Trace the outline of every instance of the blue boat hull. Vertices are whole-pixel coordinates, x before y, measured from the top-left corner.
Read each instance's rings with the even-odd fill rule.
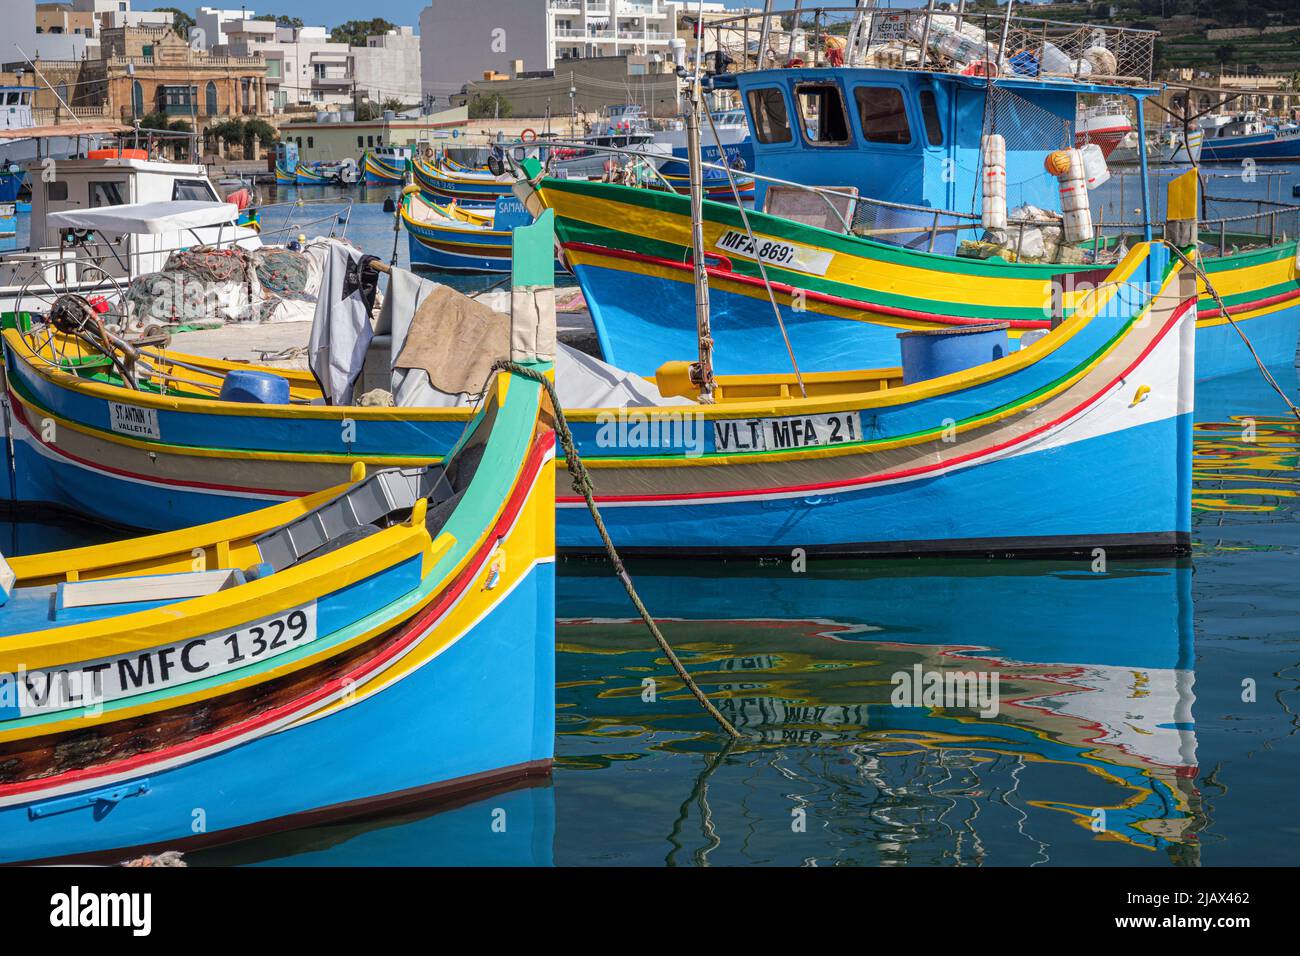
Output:
[[[822,554],[916,553],[971,554],[1000,552],[1089,553],[1095,548],[1138,553],[1188,549],[1190,536],[1190,476],[1147,467],[1150,461],[1190,460],[1192,415],[1187,415],[1038,452],[1030,452],[930,478],[863,490],[701,503],[601,503],[601,516],[615,542],[637,553],[724,555],[741,552],[791,556],[791,548]],[[563,503],[557,511],[557,542],[571,550],[597,552],[603,548],[585,506]],[[854,541],[851,528],[871,530]],[[1025,489],[1025,494],[1009,494],[1009,489]]]
[[[554,563],[538,563],[473,629],[424,665],[384,689],[312,720],[304,720],[237,747],[119,781],[112,788],[135,794],[48,814],[38,802],[10,805],[0,811],[0,862],[94,856],[226,842],[266,830],[352,816],[380,808],[460,795],[548,771],[553,753],[554,659],[550,643],[535,640],[554,619]],[[60,809],[47,798],[44,809]]]
[[[1248,159],[1278,161],[1300,161],[1300,136],[1279,137],[1270,133],[1230,138],[1220,141],[1205,139],[1202,148],[1201,162],[1236,161]]]

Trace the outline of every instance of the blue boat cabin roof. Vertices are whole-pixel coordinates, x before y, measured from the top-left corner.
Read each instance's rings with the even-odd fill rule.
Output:
[[[715,76],[714,87],[736,89],[748,117],[757,173],[793,182],[828,187],[855,187],[861,196],[884,201],[979,214],[981,201],[980,150],[991,86],[986,78],[938,72],[872,68],[794,67]],[[1059,210],[1058,182],[1044,170],[1044,159],[1051,150],[1072,146],[1078,93],[1142,98],[1158,91],[1148,88],[1001,77],[992,84],[1019,109],[999,108],[997,131],[1007,140],[1007,208],[1029,203],[1050,210]],[[765,183],[758,181],[755,208],[764,208]]]

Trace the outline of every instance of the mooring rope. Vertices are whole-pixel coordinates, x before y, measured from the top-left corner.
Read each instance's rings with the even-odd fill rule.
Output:
[[[1189,257],[1173,243],[1165,239],[1163,241],[1185,265],[1189,267],[1201,279],[1223,315],[1238,334],[1255,361],[1262,376],[1288,407],[1293,415],[1300,421],[1300,408],[1290,399],[1263,362],[1250,340],[1232,316],[1227,306],[1200,265]]]
[[[732,739],[740,739],[741,735],[717,709],[685,669],[640,598],[604,523],[594,498],[590,477],[580,458],[553,382],[542,373],[511,361],[501,360],[494,364],[494,368],[537,382],[544,388],[549,396],[556,415],[556,433],[564,452],[573,490],[582,495],[603,542],[606,553],[633,604],[650,632],[682,681],[708,713]]]

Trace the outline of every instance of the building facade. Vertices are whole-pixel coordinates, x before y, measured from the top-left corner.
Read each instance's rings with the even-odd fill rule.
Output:
[[[422,96],[421,81],[420,38],[415,35],[412,27],[403,26],[382,35],[368,37],[365,47],[352,47],[350,51],[351,68],[358,92],[377,104],[396,99],[404,105],[420,104]]]
[[[111,114],[128,123],[149,113],[160,112],[169,117],[190,121],[197,130],[229,117],[266,115],[269,111],[265,59],[259,56],[232,56],[195,50],[169,27],[126,27],[107,28],[101,32],[102,59],[107,106]]]
[[[246,19],[227,24],[223,30],[228,42],[218,49],[236,57],[261,56],[266,62],[266,82],[270,107],[277,112],[300,105],[322,108],[346,106],[355,101],[354,83],[349,66],[349,45],[331,42],[324,27],[284,27],[269,21]]]

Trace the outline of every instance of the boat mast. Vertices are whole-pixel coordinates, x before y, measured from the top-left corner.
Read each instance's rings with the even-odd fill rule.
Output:
[[[699,2],[694,70],[690,80],[688,96],[687,141],[689,168],[692,244],[699,361],[691,367],[691,380],[699,389],[700,402],[712,403],[714,388],[713,361],[713,342],[710,325],[709,285],[704,248],[702,198],[702,163],[700,137],[701,81],[703,53],[703,0]]]

